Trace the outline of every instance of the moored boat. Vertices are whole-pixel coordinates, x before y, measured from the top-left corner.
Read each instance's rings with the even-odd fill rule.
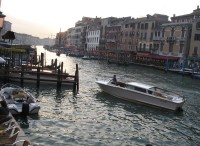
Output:
[[[1,95],[2,100],[6,101],[8,109],[9,109],[10,113],[14,115],[17,114],[21,114],[25,115],[32,114],[38,114],[40,109],[40,107],[38,103],[36,98],[30,93],[28,92],[24,89],[18,86],[11,84],[6,84],[4,85],[3,85],[0,92],[0,97]]]
[[[183,104],[184,104],[185,100],[182,96],[172,91],[171,91],[154,86],[141,83],[137,82],[126,82],[128,83],[119,82],[113,83],[112,81],[108,81],[98,80],[95,82],[98,84],[102,91],[103,91],[113,96],[126,100],[133,102],[136,102],[153,106],[161,108],[175,111],[182,108]]]

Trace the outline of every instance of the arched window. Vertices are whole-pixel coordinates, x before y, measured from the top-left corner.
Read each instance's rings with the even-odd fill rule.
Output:
[[[143,51],[145,51],[146,45],[147,44],[143,44]]]
[[[151,51],[152,49],[152,45],[151,43],[149,48],[150,48]]]

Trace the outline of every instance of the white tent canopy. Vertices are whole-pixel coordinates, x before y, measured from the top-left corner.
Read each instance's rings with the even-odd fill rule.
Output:
[[[6,62],[1,56],[0,59],[0,63],[6,63]]]

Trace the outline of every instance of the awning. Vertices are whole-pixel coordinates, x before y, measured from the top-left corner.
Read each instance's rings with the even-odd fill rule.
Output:
[[[155,54],[145,53],[137,53],[136,57],[137,56],[138,57],[142,57],[155,59],[168,60],[178,60],[179,58],[180,57],[168,56],[163,56]]]
[[[197,61],[199,62],[200,61],[200,57],[188,57],[188,60],[196,62],[194,61]]]

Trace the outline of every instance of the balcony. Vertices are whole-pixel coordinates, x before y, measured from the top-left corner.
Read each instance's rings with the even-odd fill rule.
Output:
[[[181,44],[184,44],[185,42],[185,37],[180,37],[179,41],[180,41]]]
[[[167,42],[171,43],[175,43],[176,41],[176,37],[167,37]]]
[[[197,53],[193,53],[192,56],[194,57],[198,57],[198,54]]]
[[[111,42],[115,43],[117,41],[114,39],[108,39],[105,41],[109,42]]]
[[[155,37],[154,35],[153,40],[154,41],[160,41],[164,39],[163,37]]]

